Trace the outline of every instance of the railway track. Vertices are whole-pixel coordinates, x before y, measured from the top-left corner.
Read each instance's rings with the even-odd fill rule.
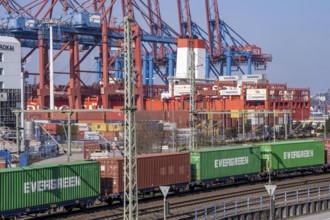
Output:
[[[174,195],[169,195],[168,200],[170,204],[170,210],[171,214],[166,218],[171,219],[192,219],[193,217],[194,210],[199,209],[202,207],[210,207],[214,204],[229,200],[238,200],[249,197],[262,196],[266,196],[267,193],[264,187],[265,182],[260,181],[252,185],[250,184],[231,185],[213,188],[209,189],[205,191],[185,192]],[[111,206],[101,206],[89,208],[82,210],[74,210],[70,213],[65,212],[52,215],[48,215],[36,219],[68,219],[72,220],[91,219],[95,220],[98,219],[123,219],[122,211],[122,204],[114,204]],[[328,186],[330,174],[326,173],[327,174],[310,175],[306,175],[302,177],[295,177],[276,180],[272,183],[277,185],[277,192],[283,192],[292,190],[296,190],[298,185],[300,190],[315,187]],[[163,219],[163,201],[161,196],[154,197],[139,201],[139,219]],[[287,200],[293,199],[288,194]],[[251,203],[251,210],[255,204]],[[227,209],[228,213],[230,213],[230,209]],[[224,210],[219,209],[220,212]]]

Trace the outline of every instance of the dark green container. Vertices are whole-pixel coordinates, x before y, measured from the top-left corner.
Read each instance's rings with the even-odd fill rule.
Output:
[[[304,141],[299,141],[277,142],[273,143],[273,142],[257,144],[261,147],[262,163],[262,171],[268,171],[269,166],[271,170],[280,170],[300,168],[307,167],[319,166],[324,164],[324,142],[321,140],[302,140]],[[269,154],[271,155],[269,161]]]
[[[227,147],[213,148],[208,148],[191,151],[191,175],[192,181],[204,181],[208,180],[225,178],[234,176],[247,175],[257,173],[259,173],[260,169],[260,151],[258,147],[250,146],[225,146]]]
[[[0,193],[1,197],[0,204],[0,214],[14,210],[31,209],[35,207],[51,205],[52,204],[72,201],[76,201],[82,199],[96,197],[100,196],[100,166],[98,162],[88,161],[80,161],[78,162],[72,162],[57,164],[25,167],[2,169],[0,171]]]
[[[68,125],[64,125],[64,126],[61,124],[59,124],[57,133],[60,134],[66,134],[66,133],[68,130]],[[79,126],[75,125],[71,125],[71,133],[74,134],[79,134]]]

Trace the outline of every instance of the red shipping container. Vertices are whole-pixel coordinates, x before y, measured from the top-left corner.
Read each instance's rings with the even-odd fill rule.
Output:
[[[86,160],[90,159],[90,156],[93,151],[97,150],[101,150],[101,148],[100,144],[96,141],[88,141],[84,142],[83,158]]]
[[[78,122],[81,123],[104,123],[104,120],[103,119],[99,120],[93,119],[89,119],[83,120],[85,119],[79,119]]]
[[[167,111],[166,116],[167,118],[164,120],[169,120],[170,122],[174,122],[176,123],[178,128],[188,128],[189,126],[189,111],[183,111],[179,110],[181,111]]]
[[[137,121],[152,120],[158,121],[163,120],[165,120],[165,111],[153,110],[151,111],[136,111],[136,119]]]
[[[114,140],[115,136],[116,137],[118,138],[119,136],[119,132],[114,132],[111,131],[107,132],[101,132],[102,137],[103,137],[108,140]]]
[[[49,134],[57,134],[58,132],[59,125],[58,124],[50,123],[46,123],[48,124],[44,124],[43,126],[44,130],[43,128],[43,133],[44,134],[48,132]],[[44,131],[45,129],[47,132]]]
[[[79,131],[78,136],[79,139],[84,139],[84,137],[85,131]]]
[[[7,166],[6,165],[6,161],[4,160],[0,160],[0,169],[6,168]]]
[[[123,121],[124,119],[124,113],[122,112],[106,112],[106,121],[109,122],[116,122]]]
[[[27,120],[48,120],[49,118],[49,113],[31,112],[33,113],[24,113],[24,118]]]
[[[165,185],[188,184],[190,181],[190,153],[163,153],[161,154],[156,154],[140,155],[137,157],[138,163],[138,189],[140,190],[157,188],[160,186]],[[101,166],[101,187],[102,193],[111,194],[118,194],[123,192],[124,187],[123,172],[124,160],[121,156],[116,158],[109,158],[99,159]]]
[[[78,119],[79,123],[84,123],[80,121],[90,120],[93,121],[95,120],[96,122],[99,121],[104,121],[105,119],[104,115],[105,116],[104,112],[79,112],[78,115]]]
[[[327,164],[330,164],[330,139],[324,139],[324,141],[325,155]]]
[[[67,121],[68,119],[68,118],[67,114],[61,113],[50,113],[50,117],[48,117],[52,120]],[[77,120],[77,113],[75,112],[74,111],[71,115],[71,120]]]

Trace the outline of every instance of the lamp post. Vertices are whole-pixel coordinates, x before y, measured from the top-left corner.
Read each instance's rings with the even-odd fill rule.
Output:
[[[25,69],[25,63],[22,63],[21,70],[21,109],[25,109],[25,77],[24,73]],[[21,128],[23,128],[20,133],[21,137],[21,151],[24,151],[25,149],[24,132],[24,112],[22,112],[21,115]]]
[[[53,58],[53,25],[59,23],[59,20],[57,19],[52,18],[43,23],[50,25],[49,26],[49,49],[50,47],[49,54],[49,73],[50,99],[50,105],[49,109],[52,110],[54,110],[55,109],[54,104],[54,77]]]
[[[265,134],[266,120],[265,110],[264,109],[263,120],[263,141],[265,141]]]
[[[276,140],[276,136],[275,123],[276,118],[275,113],[275,108],[273,111],[273,132],[274,132],[273,137],[273,141],[275,144]]]
[[[326,133],[326,114],[324,114],[324,139],[326,139],[327,138]]]
[[[286,111],[284,111],[284,119],[285,133],[285,140],[287,140],[287,130],[288,116],[288,112]]]
[[[242,124],[243,128],[242,126],[242,131],[243,135],[242,133],[243,137],[243,141],[245,142],[245,112],[243,109],[243,113],[242,120],[243,120]]]
[[[51,22],[49,27],[50,41],[50,48],[49,55],[50,59],[49,61],[50,63],[49,68],[50,88],[50,107],[48,107],[52,110],[54,110],[54,77],[53,60],[53,25],[52,27],[53,22]],[[51,19],[50,21],[52,21]]]
[[[223,97],[223,140],[225,145],[225,139],[226,141],[225,134],[225,128],[226,124],[225,126],[226,121],[225,123],[226,117],[225,113],[226,109],[226,105],[225,107],[226,101],[226,97]]]
[[[174,110],[172,110],[172,124],[173,122],[172,131],[172,150],[174,153],[175,146],[175,142],[174,144],[175,140],[175,132],[176,126],[173,125],[175,125],[174,122]]]

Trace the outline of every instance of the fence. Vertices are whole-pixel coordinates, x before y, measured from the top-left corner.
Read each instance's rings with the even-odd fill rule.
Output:
[[[281,218],[303,214],[305,214],[316,211],[324,210],[330,207],[329,201],[330,199],[330,186],[326,186],[290,191],[275,193],[274,196],[275,205],[273,210],[275,210],[275,217]],[[241,214],[254,213],[266,211],[267,215],[269,215],[270,203],[270,195],[263,194],[259,196],[246,197],[247,198],[224,201],[204,207],[200,209],[196,209],[193,214],[195,220],[200,219],[225,219],[240,215]],[[320,202],[325,201],[327,202],[323,204],[319,203],[319,209],[314,203],[314,210],[310,210],[312,209],[307,207],[300,207],[299,211],[294,211],[290,209],[283,211],[283,207],[296,206],[300,204],[310,204],[313,202]]]

